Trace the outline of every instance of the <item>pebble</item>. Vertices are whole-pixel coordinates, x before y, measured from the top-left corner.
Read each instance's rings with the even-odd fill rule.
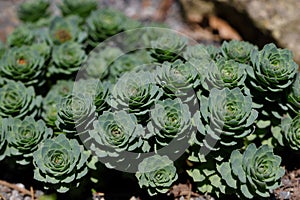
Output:
[[[279,196],[280,194],[279,199],[290,199],[291,198],[291,194],[288,190],[287,192],[285,191],[280,191]]]
[[[3,198],[3,199],[10,200],[30,200],[32,199],[30,195],[29,197],[28,195],[24,197],[24,195],[17,190],[12,189],[8,187],[1,185],[0,186],[0,193]],[[34,195],[38,197],[44,194],[44,192],[39,190],[36,190]],[[17,187],[25,189],[25,185],[20,183],[15,184]]]
[[[18,191],[14,190],[13,190],[10,197],[9,196],[9,200],[22,200],[23,199],[21,195],[20,195]]]

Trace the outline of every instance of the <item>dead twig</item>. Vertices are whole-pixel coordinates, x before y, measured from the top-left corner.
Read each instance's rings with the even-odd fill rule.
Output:
[[[0,200],[7,200],[4,196],[0,193]]]
[[[11,183],[5,182],[7,181],[0,180],[0,185],[2,185],[18,191],[22,193],[23,194],[28,195],[32,197],[33,197],[33,200],[34,200],[34,193],[33,196],[31,192],[31,191],[28,190],[24,188],[19,187],[16,185]]]
[[[188,183],[188,189],[189,187],[187,198],[187,200],[190,200],[191,197],[192,187],[191,183]]]
[[[30,187],[31,199],[34,200],[35,200],[35,197],[33,187],[32,186]]]

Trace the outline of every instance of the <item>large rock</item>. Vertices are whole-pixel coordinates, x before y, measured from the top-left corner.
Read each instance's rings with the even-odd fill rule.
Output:
[[[279,46],[283,48],[287,48],[293,51],[296,61],[300,63],[300,8],[300,0],[181,0],[184,8],[190,8],[187,5],[193,4],[193,9],[190,11],[185,9],[185,13],[192,13],[195,19],[195,10],[199,10],[199,16],[206,12],[203,9],[207,3],[209,5],[214,4],[214,9],[209,8],[208,12],[212,14],[216,14],[230,23],[241,35],[244,39],[256,44],[260,47],[269,42],[274,42]]]

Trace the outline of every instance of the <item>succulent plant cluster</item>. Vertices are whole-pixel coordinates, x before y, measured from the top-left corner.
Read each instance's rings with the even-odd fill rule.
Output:
[[[245,41],[226,41],[220,46],[205,46],[201,44],[192,45],[188,38],[164,28],[145,28],[145,25],[126,16],[119,11],[108,8],[97,9],[97,0],[63,0],[58,6],[61,12],[61,16],[53,16],[50,11],[50,0],[28,0],[18,7],[18,16],[24,23],[18,27],[9,35],[5,44],[0,43],[0,161],[8,157],[15,159],[15,163],[33,167],[34,179],[41,182],[46,189],[53,189],[63,194],[81,182],[90,178],[89,170],[102,170],[92,167],[96,161],[108,168],[134,173],[140,187],[146,189],[150,195],[166,193],[182,174],[188,174],[197,187],[198,191],[222,197],[229,194],[244,198],[267,198],[273,190],[279,187],[284,173],[280,157],[274,153],[277,149],[288,149],[296,154],[300,147],[300,82],[298,66],[293,60],[290,50],[278,48],[275,44],[267,44],[261,49]],[[131,32],[127,30],[138,28]]]

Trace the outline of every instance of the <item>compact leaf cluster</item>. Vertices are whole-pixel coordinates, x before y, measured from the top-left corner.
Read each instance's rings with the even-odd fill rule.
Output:
[[[191,44],[188,38],[164,28],[160,25],[146,25],[127,17],[119,11],[108,8],[98,9],[96,0],[63,0],[59,7],[61,12],[61,16],[53,16],[50,11],[50,0],[29,0],[19,5],[17,12],[20,19],[23,23],[8,36],[6,44],[0,44],[0,160],[10,157],[19,165],[32,165],[35,179],[47,189],[53,189],[63,193],[78,186],[82,179],[90,178],[88,171],[97,169],[91,167],[96,158],[108,168],[134,172],[140,187],[147,189],[150,195],[166,193],[184,171],[188,174],[197,186],[198,191],[219,196],[231,194],[244,198],[262,198],[270,196],[270,192],[280,186],[281,178],[284,174],[280,156],[273,154],[276,149],[288,149],[296,153],[300,148],[300,82],[298,66],[293,60],[290,50],[278,48],[273,44],[267,44],[261,49],[245,41],[225,41],[220,47]],[[117,34],[121,34],[123,39],[117,37],[111,42],[104,42]]]

